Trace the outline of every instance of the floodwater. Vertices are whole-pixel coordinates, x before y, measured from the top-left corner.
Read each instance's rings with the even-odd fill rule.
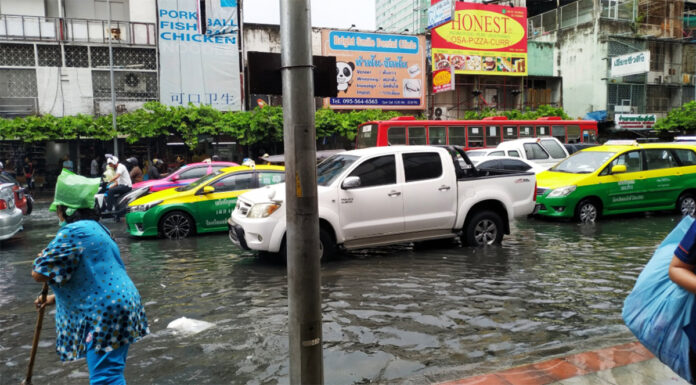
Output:
[[[345,254],[322,265],[324,374],[326,384],[384,383],[419,384],[450,380],[635,340],[621,319],[622,304],[643,267],[658,244],[680,219],[668,213],[604,219],[595,225],[525,219],[516,222],[501,246],[477,249],[448,245],[437,248],[414,248],[408,245]],[[288,384],[287,283],[285,266],[233,248],[225,234],[202,236],[180,241],[128,238],[123,223],[105,222],[114,232],[130,275],[142,295],[152,334],[131,347],[125,377],[132,384]],[[25,376],[37,312],[31,303],[42,287],[30,278],[31,260],[54,236],[58,222],[44,204],[31,215],[20,237],[0,244],[0,384],[18,384]],[[45,319],[34,374],[34,384],[62,384],[89,383],[85,360],[62,364],[54,352],[55,330],[52,309]],[[165,328],[168,323],[183,316],[216,324],[197,335],[179,335]]]

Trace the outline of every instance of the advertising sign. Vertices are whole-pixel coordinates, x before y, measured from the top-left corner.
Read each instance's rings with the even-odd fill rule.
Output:
[[[655,114],[615,114],[615,122],[617,130],[651,130],[655,123],[656,123],[657,117]]]
[[[448,91],[453,91],[455,88],[455,75],[453,66],[450,66],[450,68],[437,70],[433,72],[433,93],[438,93]]]
[[[407,109],[411,110],[425,109],[424,91],[427,86],[425,71],[425,36],[401,35],[322,30],[323,55],[336,57],[338,97],[326,99],[326,104],[332,109]]]
[[[527,8],[461,2],[457,2],[452,21],[432,30],[432,61],[433,71],[453,65],[457,74],[469,74],[519,76],[528,76],[527,45]]]
[[[207,34],[228,34],[237,32],[238,28],[237,22],[237,0],[205,0],[207,21],[206,19]]]
[[[453,9],[451,0],[441,0],[428,8],[428,29],[431,29],[452,20],[452,11]]]
[[[615,57],[611,58],[611,66],[610,77],[619,77],[640,74],[649,72],[650,68],[650,52],[649,50]]]
[[[240,110],[242,105],[237,33],[210,35],[202,35],[198,33],[197,0],[157,0],[160,66],[160,102],[166,105],[185,106],[191,103],[198,105],[209,105],[221,111]],[[219,19],[214,12],[209,14],[208,25],[237,25],[237,14],[235,9]],[[210,0],[226,5],[237,2],[229,0]],[[230,21],[224,17],[231,17]]]

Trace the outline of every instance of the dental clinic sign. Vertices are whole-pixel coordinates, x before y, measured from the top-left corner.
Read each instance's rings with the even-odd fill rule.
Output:
[[[160,68],[160,102],[166,105],[177,106],[185,106],[192,103],[196,105],[209,105],[221,111],[234,111],[242,109],[238,43],[237,0],[206,0],[208,32],[204,35],[199,33],[198,18],[198,0],[158,0],[158,25]]]
[[[613,78],[641,74],[649,72],[650,68],[650,50],[624,55],[618,56],[611,58],[611,65],[610,76]]]

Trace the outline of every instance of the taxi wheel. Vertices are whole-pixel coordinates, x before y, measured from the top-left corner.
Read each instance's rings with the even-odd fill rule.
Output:
[[[174,211],[166,214],[160,221],[160,231],[167,239],[181,239],[186,238],[194,233],[194,220],[187,214],[180,211]]]
[[[600,213],[600,209],[596,202],[590,199],[583,199],[576,207],[576,218],[579,222],[584,223],[594,223],[599,217]]]
[[[688,216],[686,215],[694,216],[696,213],[696,198],[690,193],[685,193],[680,196],[677,203],[677,207],[682,216]]]

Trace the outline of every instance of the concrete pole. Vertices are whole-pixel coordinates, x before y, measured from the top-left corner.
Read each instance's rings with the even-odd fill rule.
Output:
[[[107,0],[108,16],[108,39],[109,59],[110,81],[111,96],[112,110],[112,127],[115,132],[117,127],[116,118],[115,93],[114,79],[113,58],[112,40],[111,23],[111,13],[110,0]],[[116,134],[113,141],[114,148],[113,155],[118,158],[118,135]]]
[[[284,121],[284,146],[286,174],[287,260],[289,319],[290,384],[323,384],[323,373],[319,243],[319,229],[316,172],[316,133],[314,117],[315,111],[313,88],[310,0],[280,0],[281,60]]]

